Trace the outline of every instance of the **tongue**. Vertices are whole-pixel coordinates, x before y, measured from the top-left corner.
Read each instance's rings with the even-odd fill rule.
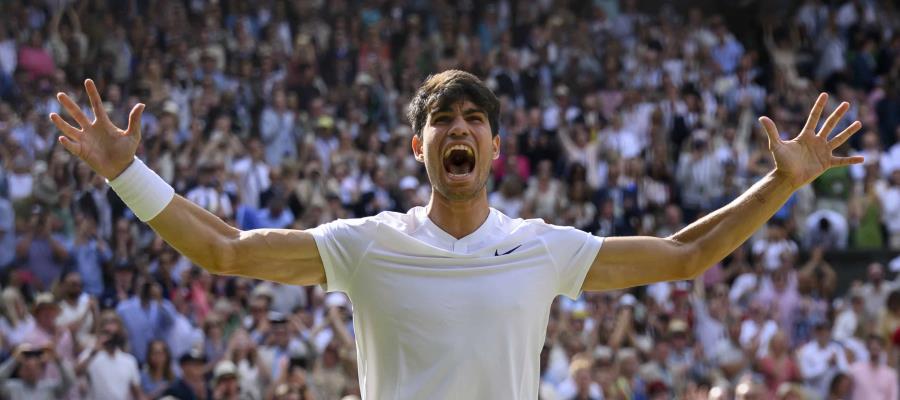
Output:
[[[448,172],[455,175],[462,175],[467,174],[471,170],[470,166],[468,162],[462,163],[452,163],[449,165]]]

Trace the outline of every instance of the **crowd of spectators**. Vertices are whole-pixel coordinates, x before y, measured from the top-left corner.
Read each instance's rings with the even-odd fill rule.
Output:
[[[0,393],[15,399],[235,398],[246,399],[339,399],[360,396],[350,302],[341,293],[208,274],[177,253],[135,218],[98,175],[59,147],[47,114],[61,111],[54,94],[61,91],[76,97],[90,114],[80,82],[95,79],[112,120],[125,127],[128,110],[139,101],[146,103],[139,156],[184,196],[239,228],[310,228],[329,221],[425,205],[431,192],[423,167],[412,158],[405,105],[427,74],[454,67],[481,76],[501,99],[501,153],[488,184],[490,204],[511,217],[538,218],[602,235],[667,235],[730,201],[774,166],[756,117],[771,115],[786,138],[798,132],[818,91],[830,91],[829,110],[845,99],[852,107],[834,132],[859,119],[865,128],[836,152],[866,155],[865,165],[833,169],[796,193],[763,230],[697,281],[664,283],[619,292],[591,293],[555,301],[541,358],[541,399],[897,399],[900,314],[900,259],[872,262],[865,280],[841,286],[827,255],[844,250],[900,251],[900,10],[893,1],[860,0],[742,3],[758,28],[738,33],[716,10],[640,4],[632,0],[563,1],[237,0],[0,1]]]

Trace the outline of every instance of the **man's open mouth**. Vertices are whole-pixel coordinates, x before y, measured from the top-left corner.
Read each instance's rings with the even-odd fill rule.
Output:
[[[474,169],[476,161],[473,148],[468,145],[462,144],[456,144],[447,147],[444,151],[442,157],[444,169],[451,177],[462,177],[472,172]]]

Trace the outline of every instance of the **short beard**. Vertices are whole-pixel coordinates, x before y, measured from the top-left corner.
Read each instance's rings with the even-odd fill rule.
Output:
[[[450,201],[465,201],[470,200],[477,197],[480,193],[486,189],[488,178],[485,178],[472,192],[464,193],[448,193],[444,188],[434,184],[432,181],[432,187],[433,191],[437,192],[446,199]],[[431,179],[430,175],[428,179]]]

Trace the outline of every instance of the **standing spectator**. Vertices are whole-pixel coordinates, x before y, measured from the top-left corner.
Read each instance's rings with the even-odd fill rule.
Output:
[[[815,327],[813,339],[799,349],[798,354],[798,360],[801,374],[807,386],[813,390],[818,396],[825,397],[829,390],[829,386],[833,378],[839,373],[846,371],[848,366],[844,350],[838,343],[831,340],[831,326],[826,322],[821,322]]]
[[[155,339],[162,339],[173,324],[174,312],[172,305],[166,300],[162,299],[160,286],[154,282],[144,282],[139,293],[120,303],[116,308],[116,312],[121,318],[131,346],[131,351],[141,364],[146,361],[146,351],[150,342]]]
[[[82,291],[83,284],[80,274],[73,270],[62,275],[58,287],[60,312],[55,322],[58,327],[68,330],[75,335],[74,339],[81,343],[89,343],[93,342],[94,323],[97,312],[96,304],[89,294]]]
[[[238,191],[242,204],[254,210],[260,208],[260,195],[270,187],[270,169],[264,158],[264,150],[262,144],[258,138],[250,138],[247,146],[248,154],[234,162],[231,171],[235,174],[238,186]]]
[[[282,162],[285,158],[294,159],[297,155],[297,143],[295,137],[295,113],[287,108],[287,98],[283,89],[279,88],[272,93],[272,103],[263,110],[260,119],[260,134],[265,146],[265,158],[268,165],[275,167],[281,166]]]
[[[885,281],[884,272],[884,264],[877,262],[873,262],[868,265],[867,270],[867,282],[861,288],[860,292],[865,302],[865,310],[867,319],[873,321],[880,317],[881,310],[883,310],[889,294],[898,288],[898,281]]]
[[[72,249],[72,253],[75,267],[84,283],[85,292],[93,296],[98,296],[104,292],[104,265],[112,259],[112,252],[105,240],[98,235],[96,221],[89,214],[83,214],[76,217],[76,234]]]
[[[869,335],[866,341],[869,356],[868,360],[858,360],[851,365],[848,372],[854,382],[851,400],[891,400],[900,398],[900,391],[898,391],[898,376],[897,371],[886,364],[887,355],[883,348],[884,339],[877,335]]]
[[[709,210],[712,205],[712,201],[720,196],[722,192],[722,168],[714,152],[709,149],[707,134],[695,133],[690,145],[690,150],[679,158],[676,175],[680,185],[683,207],[686,219],[693,220],[700,212]]]
[[[108,311],[101,316],[101,322],[95,346],[85,350],[81,355],[76,370],[77,374],[86,377],[88,381],[88,398],[95,399],[111,399],[142,398],[141,383],[137,360],[134,356],[124,350],[126,343],[125,333],[120,319],[113,313]]]
[[[16,254],[37,278],[36,284],[40,290],[49,290],[53,280],[59,276],[70,255],[69,243],[63,235],[57,231],[58,227],[56,218],[41,206],[35,206],[26,231],[21,235],[16,247]]]
[[[900,250],[900,167],[895,167],[890,175],[889,184],[880,194],[879,197],[881,202],[882,220],[886,227],[888,236],[888,247],[893,250]]]
[[[771,272],[781,267],[786,256],[792,259],[798,254],[798,246],[787,234],[787,229],[785,221],[777,219],[773,219],[766,226],[766,237],[753,243],[752,253],[764,267],[766,271]]]

